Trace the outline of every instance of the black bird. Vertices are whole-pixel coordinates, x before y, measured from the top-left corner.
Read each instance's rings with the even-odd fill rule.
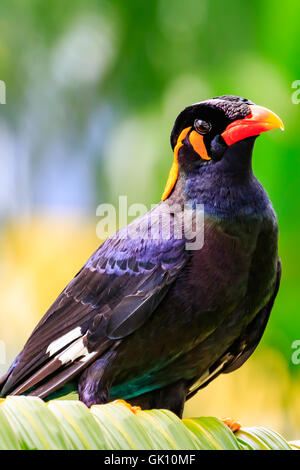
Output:
[[[277,246],[278,230],[276,216],[266,192],[253,174],[251,162],[254,143],[259,133],[284,126],[281,120],[269,110],[237,96],[225,95],[188,106],[178,116],[171,134],[171,144],[174,151],[174,160],[161,202],[147,214],[137,219],[101,245],[59,296],[36,327],[24,347],[0,382],[2,396],[24,394],[48,398],[67,384],[78,387],[79,399],[89,406],[121,397],[145,408],[167,408],[181,416],[185,401],[219,375],[237,369],[250,357],[263,335],[279,286],[281,269]],[[204,205],[204,227],[198,227],[197,220],[201,220],[201,205]],[[186,234],[184,215],[189,212],[191,224]],[[204,246],[195,244],[204,235]]]

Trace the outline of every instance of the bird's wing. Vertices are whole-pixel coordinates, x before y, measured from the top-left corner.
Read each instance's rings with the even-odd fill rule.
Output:
[[[229,373],[241,367],[253,353],[258,345],[262,337],[269,319],[271,311],[279,289],[281,276],[281,262],[278,258],[277,270],[277,274],[275,286],[273,293],[269,301],[259,312],[248,326],[245,331],[216,363],[213,365],[205,376],[204,380],[193,384],[188,394],[188,399],[192,398],[199,389],[206,386],[219,375],[222,373]]]
[[[101,245],[75,277],[67,286],[41,320],[29,338],[22,351],[12,365],[8,373],[3,377],[1,395],[22,393],[35,387],[33,394],[42,387],[43,396],[54,390],[72,378],[108,348],[116,347],[118,341],[134,332],[149,318],[188,259],[188,253],[185,249],[185,239],[162,236],[159,218],[149,221],[148,213],[131,224],[131,233],[126,227]],[[152,234],[149,233],[149,224],[152,224]],[[49,382],[51,386],[42,386]]]
[[[229,362],[222,372],[227,373],[231,372],[242,366],[255,350],[259,343],[262,337],[269,319],[271,311],[279,289],[281,276],[281,261],[278,259],[276,283],[272,297],[263,309],[256,316],[247,328],[242,338],[239,340],[240,348],[237,348],[233,360]]]

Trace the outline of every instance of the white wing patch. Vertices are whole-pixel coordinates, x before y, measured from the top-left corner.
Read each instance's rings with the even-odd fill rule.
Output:
[[[80,327],[77,327],[67,333],[54,341],[49,345],[46,352],[48,353],[50,357],[54,356],[57,352],[62,351],[56,355],[54,359],[58,359],[62,365],[72,362],[80,358],[80,362],[85,362],[92,358],[98,352],[93,352],[89,353],[88,350],[84,344],[84,340],[86,336],[82,336],[81,329]],[[64,347],[69,346],[66,348]]]
[[[66,350],[57,355],[57,358],[63,365],[72,362],[81,357],[83,357],[89,354],[88,350],[84,344],[84,337],[82,337],[76,341],[69,346]]]
[[[95,352],[92,352],[88,354],[87,354],[80,359],[79,361],[84,363],[85,362],[86,362],[92,358],[97,355],[97,351],[93,351]]]
[[[69,344],[76,339],[81,336],[81,328],[79,327],[75,327],[77,328],[73,329],[59,338],[50,343],[48,347],[46,352],[49,354],[49,358],[55,354]]]

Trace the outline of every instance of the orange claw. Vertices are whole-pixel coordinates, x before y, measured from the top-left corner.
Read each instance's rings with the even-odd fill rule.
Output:
[[[120,404],[127,407],[129,409],[135,414],[142,409],[141,408],[140,406],[133,406],[129,403],[122,399],[118,399],[116,400],[115,400],[111,403]]]
[[[131,406],[131,411],[135,414],[139,411],[141,411],[141,407],[139,406]]]
[[[241,424],[237,421],[231,418],[224,418],[220,420],[233,432],[233,433],[238,431],[241,427]]]

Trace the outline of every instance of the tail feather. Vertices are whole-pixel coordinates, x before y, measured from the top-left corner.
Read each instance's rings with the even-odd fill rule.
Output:
[[[21,355],[21,353],[19,353],[19,354],[15,359],[7,371],[4,375],[0,377],[0,398],[4,397],[5,395],[5,388],[10,376],[18,363]],[[3,392],[4,390],[4,394]]]
[[[97,357],[97,352],[91,353],[91,357],[87,361],[83,362],[80,361],[73,363],[57,374],[50,378],[44,383],[32,391],[27,395],[31,396],[36,396],[40,398],[46,398],[46,397],[62,387],[68,382],[70,381],[84,369],[89,364]],[[102,355],[99,352],[98,355]]]
[[[1,396],[5,397],[7,394],[14,395],[26,394],[32,396],[37,396],[43,399],[62,387],[76,376],[92,362],[103,354],[108,348],[112,346],[112,340],[106,339],[98,349],[89,353],[85,345],[86,334],[73,342],[66,348],[50,359],[43,365],[35,370],[31,375],[27,376],[19,383],[15,381],[12,373],[19,359],[20,355],[1,379],[2,390],[1,391]],[[119,342],[114,342],[113,349],[117,346]]]

